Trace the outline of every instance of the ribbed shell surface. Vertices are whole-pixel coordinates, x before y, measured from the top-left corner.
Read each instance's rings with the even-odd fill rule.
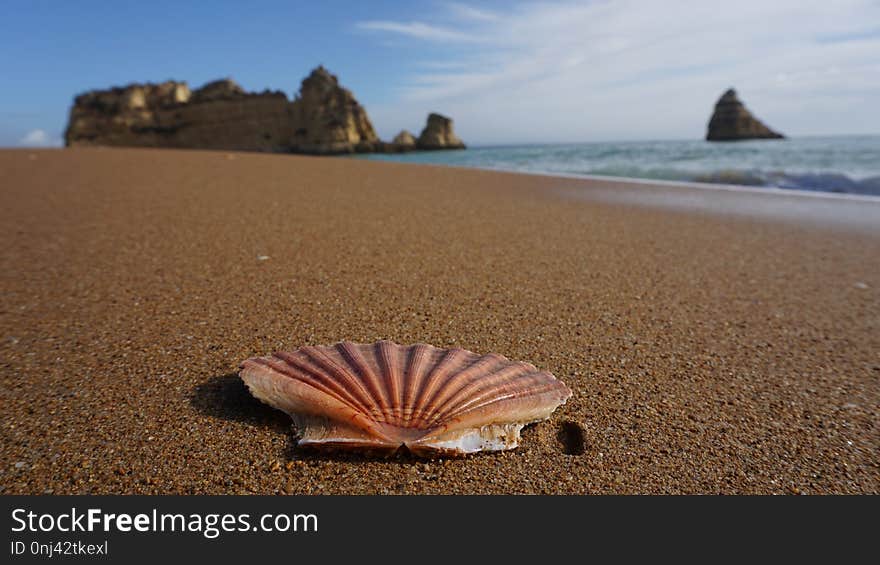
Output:
[[[242,364],[242,377],[257,397],[284,410],[287,405],[255,390],[257,378],[271,381],[273,390],[283,387],[286,378],[298,381],[295,387],[286,387],[284,394],[291,395],[304,390],[310,400],[295,399],[296,411],[343,421],[363,417],[381,431],[381,436],[404,442],[441,428],[448,428],[455,422],[472,422],[474,413],[480,415],[475,425],[502,424],[517,421],[518,416],[506,417],[506,411],[512,414],[549,413],[570,396],[569,389],[549,373],[526,363],[512,361],[498,354],[481,355],[461,349],[440,349],[427,344],[399,345],[385,340],[373,344],[339,343],[332,346],[308,346],[289,352],[277,352],[271,356],[250,358]],[[387,430],[400,429],[399,439]]]

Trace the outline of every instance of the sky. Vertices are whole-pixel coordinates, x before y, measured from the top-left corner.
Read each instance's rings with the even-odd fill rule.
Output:
[[[403,128],[418,134],[429,111],[453,117],[457,134],[471,145],[679,139],[702,139],[715,101],[728,87],[735,87],[748,108],[769,126],[788,135],[880,134],[880,0],[730,0],[475,1],[213,1],[91,1],[0,0],[0,146],[59,146],[74,96],[87,90],[149,81],[186,80],[192,88],[218,78],[231,77],[248,90],[279,89],[292,96],[307,73],[320,63],[333,71],[366,109],[380,137],[388,140]]]

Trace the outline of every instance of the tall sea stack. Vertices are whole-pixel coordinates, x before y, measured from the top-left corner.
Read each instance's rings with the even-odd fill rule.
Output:
[[[357,101],[351,92],[340,85],[336,76],[327,71],[323,66],[318,66],[302,82],[299,93],[290,106],[293,135],[291,143],[291,150],[298,153],[329,154],[375,151],[380,142],[365,110]]]
[[[739,99],[735,90],[731,88],[724,93],[715,105],[714,112],[709,122],[706,140],[711,141],[728,141],[752,139],[784,139],[783,135],[770,129],[750,113]]]
[[[465,144],[455,134],[453,128],[453,121],[448,117],[435,113],[431,113],[428,117],[426,125],[422,131],[416,143],[417,148],[421,150],[452,149],[465,149]]]

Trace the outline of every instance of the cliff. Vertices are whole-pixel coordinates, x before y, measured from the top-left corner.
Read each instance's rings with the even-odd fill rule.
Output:
[[[250,95],[229,79],[210,83],[192,93],[185,82],[170,81],[159,84],[136,84],[125,87],[85,93],[75,99],[65,137],[66,146],[88,146],[93,145],[271,151],[283,150],[290,135],[288,100],[281,91]]]
[[[752,139],[783,139],[783,135],[770,129],[750,113],[739,99],[734,89],[729,89],[721,97],[716,104],[713,114],[709,122],[706,138],[709,141],[726,141]]]
[[[122,146],[186,148],[327,154],[403,150],[409,147],[380,142],[365,110],[348,90],[340,85],[336,77],[319,65],[305,78],[295,99],[291,101],[281,92],[247,93],[231,79],[213,81],[192,92],[185,82],[170,81],[159,84],[133,84],[126,87],[87,92],[75,98],[65,136],[66,146]]]

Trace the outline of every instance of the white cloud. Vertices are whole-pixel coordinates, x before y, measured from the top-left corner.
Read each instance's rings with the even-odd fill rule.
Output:
[[[838,0],[831,2],[741,0],[733,10],[727,1],[687,0],[608,0],[595,2],[516,3],[493,13],[461,3],[445,4],[447,28],[427,22],[363,22],[359,27],[372,30],[378,38],[404,34],[416,42],[447,43],[447,54],[435,56],[397,87],[395,99],[370,109],[374,122],[393,131],[420,126],[409,121],[430,111],[441,111],[455,117],[457,130],[464,139],[479,142],[564,141],[622,139],[702,138],[714,101],[729,85],[737,88],[746,104],[769,125],[791,135],[880,132],[880,112],[876,105],[876,92],[880,92],[880,35],[874,22],[880,21],[880,3],[867,0]]]
[[[475,7],[470,5],[456,2],[447,3],[447,6],[452,13],[459,18],[464,20],[485,21],[494,21],[499,19],[499,15],[493,12]]]
[[[427,41],[442,41],[467,42],[476,41],[477,38],[462,32],[447,28],[421,22],[366,21],[357,23],[357,27],[364,30],[389,32]]]
[[[44,129],[35,129],[30,131],[18,141],[20,146],[29,147],[56,147],[61,145],[60,140],[52,138]]]

